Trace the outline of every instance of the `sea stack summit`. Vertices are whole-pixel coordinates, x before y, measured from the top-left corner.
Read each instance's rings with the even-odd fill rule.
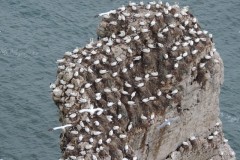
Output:
[[[66,52],[61,60],[57,60],[58,66],[56,83],[51,84],[53,100],[59,109],[61,126],[53,129],[62,129],[60,147],[62,151],[61,159],[68,160],[211,160],[235,160],[235,154],[224,137],[221,120],[219,118],[219,99],[220,87],[223,82],[223,63],[214,45],[212,35],[202,29],[197,20],[189,11],[187,7],[181,8],[177,5],[162,4],[162,2],[136,3],[131,2],[126,5],[111,11],[99,14],[102,19],[97,30],[98,40],[92,40],[82,48],[77,48],[70,52]]]

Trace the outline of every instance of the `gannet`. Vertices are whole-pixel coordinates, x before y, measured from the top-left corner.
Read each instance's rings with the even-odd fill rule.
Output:
[[[97,126],[99,126],[100,123],[97,121],[96,121],[93,123]]]
[[[180,14],[176,13],[174,15],[175,18],[179,17],[179,15]]]
[[[120,31],[120,34],[117,36],[124,37],[126,35],[125,31]]]
[[[157,92],[157,96],[161,96],[162,94],[162,93],[159,89]]]
[[[108,102],[107,105],[109,107],[111,107],[115,104],[112,102]]]
[[[92,159],[95,160],[97,160],[97,157],[94,155],[92,155]]]
[[[163,13],[160,12],[156,13],[156,17],[160,17],[162,14]]]
[[[119,138],[123,139],[127,137],[125,134],[121,134],[120,133]]]
[[[142,114],[141,117],[142,120],[146,120],[148,118]]]
[[[110,143],[111,142],[111,138],[108,138],[106,141],[106,143]]]
[[[128,101],[128,103],[127,101],[128,105],[133,106],[131,105],[135,105],[135,102],[133,101]]]
[[[116,37],[115,32],[114,34],[113,32],[111,36],[114,40]]]
[[[131,96],[131,100],[135,97],[136,93],[136,91],[135,91],[133,92],[132,92]]]
[[[161,43],[157,43],[160,48],[163,48],[165,46]]]
[[[116,61],[121,62],[122,62],[122,59],[120,57],[116,57]]]
[[[137,75],[134,79],[136,80],[134,81],[138,81],[142,80],[142,77],[137,77]]]
[[[75,77],[78,77],[79,76],[79,72],[77,70],[74,74]]]
[[[159,38],[164,38],[164,35],[160,32],[158,32],[157,35]],[[162,47],[160,46],[158,47],[163,48],[163,45]],[[158,45],[161,44],[160,42]]]
[[[212,134],[215,136],[219,134],[218,133],[220,132],[216,131]]]
[[[187,51],[186,53],[185,51],[182,56],[185,57],[188,55]]]
[[[125,85],[127,88],[131,88],[133,86],[127,82],[125,82]]]
[[[85,86],[86,89],[90,87],[91,87],[92,84],[88,83],[86,83]]]
[[[50,87],[49,85],[50,89],[52,89],[56,88],[56,84],[52,83],[50,83]]]
[[[141,31],[143,33],[149,32],[149,29],[145,28],[142,28]]]
[[[48,130],[51,131],[60,129],[64,129],[63,130],[67,127],[71,127],[73,125],[71,124],[66,124],[66,125],[52,128]]]
[[[150,75],[148,74],[147,74],[143,77],[146,79],[148,79]]]
[[[116,14],[116,10],[110,10],[110,11],[103,13],[98,14],[98,16],[110,15],[111,14]]]
[[[115,72],[111,75],[114,77],[116,77],[118,73],[119,72]]]
[[[122,114],[118,114],[117,118],[120,119],[122,118]]]
[[[140,88],[144,86],[144,83],[140,83],[136,86]]]
[[[162,32],[164,33],[169,31],[168,27],[167,27],[163,29]]]
[[[115,126],[114,125],[113,130],[117,130],[121,127],[118,126]]]
[[[174,68],[178,68],[179,64],[177,63],[175,63],[174,66]]]
[[[191,136],[190,139],[192,141],[196,140],[196,137],[195,136]]]
[[[151,6],[150,4],[147,4],[146,7],[147,10],[150,10]]]
[[[110,136],[114,135],[113,134],[113,130],[110,130],[108,134]]]
[[[139,18],[140,16],[140,14],[134,14],[134,17]]]
[[[118,10],[123,11],[125,11],[126,8],[123,4],[123,6],[118,8]]]
[[[83,109],[79,110],[79,113],[89,112],[92,116],[94,113],[100,111],[98,112],[103,112],[103,109],[101,108],[95,108],[95,110],[93,104],[92,106],[91,104],[89,109]]]
[[[112,21],[108,24],[115,25],[116,26],[117,25],[117,21]]]
[[[132,122],[130,122],[128,126],[128,130],[129,132],[132,128]]]
[[[165,120],[162,124],[157,127],[159,129],[160,129],[166,126],[167,125],[169,125],[170,126],[172,122],[177,121],[175,120],[179,119],[179,117],[175,117],[173,118],[165,119]]]
[[[153,49],[154,47],[155,49],[155,45],[154,44],[150,44],[149,42],[148,47]]]
[[[104,92],[109,93],[111,93],[113,91],[109,88],[104,88]]]
[[[166,78],[172,78],[174,76],[172,74],[168,74],[167,73]]]
[[[150,49],[148,48],[144,48],[142,51],[145,53],[149,53],[150,51]]]
[[[132,11],[133,9],[134,11],[138,9],[137,8],[136,6],[130,6],[132,7]]]
[[[134,33],[136,30],[137,29],[133,26],[131,26],[131,29]]]
[[[58,65],[58,69],[64,70],[65,68],[65,66],[63,65],[59,66]]]
[[[176,61],[179,61],[183,58],[181,54],[180,57],[179,55],[176,59]]]
[[[109,65],[113,66],[116,66],[117,64],[116,60],[115,62],[113,62]]]
[[[100,61],[98,60],[96,60],[92,63],[96,65],[100,63]]]
[[[150,15],[151,15],[149,12],[144,15],[147,19]]]
[[[177,46],[173,46],[172,48],[172,52],[173,51],[177,50]]]
[[[142,102],[146,103],[149,102],[149,98],[146,98],[142,99]]]
[[[123,103],[119,100],[118,99],[117,105],[121,106],[122,104]]]
[[[64,85],[67,83],[63,80],[60,80],[60,83]]]
[[[171,28],[175,28],[176,26],[177,25],[173,23],[168,26]]]
[[[206,63],[200,63],[199,67],[202,68],[204,67]]]
[[[150,96],[149,99],[150,100],[152,101],[156,99],[156,97],[154,96]]]
[[[152,120],[155,118],[155,114],[153,112],[150,117],[151,121]]]
[[[68,52],[70,51],[64,53],[66,54],[63,55],[70,56],[72,55],[72,52]]]
[[[122,71],[124,73],[126,73],[128,69],[127,68],[123,68]]]
[[[189,145],[187,141],[186,143],[184,140],[183,145],[188,146]]]
[[[163,8],[164,14],[167,14],[165,15],[169,14],[169,10],[165,8]]]
[[[166,94],[166,98],[168,99],[172,99],[172,97],[168,94]]]
[[[197,53],[199,51],[197,50],[193,50],[192,53],[193,55]]]
[[[134,63],[132,61],[129,66],[130,70],[131,69],[134,67]]]
[[[108,72],[107,70],[100,70],[99,72],[100,74],[104,74]]]
[[[140,20],[139,25],[144,26],[146,24],[145,21],[141,21]]]
[[[178,93],[178,89],[176,89],[172,91],[171,94],[173,95]]]
[[[125,17],[129,17],[131,14],[128,12],[122,12],[122,13]]]
[[[127,151],[128,151],[129,148],[127,144],[126,143],[124,148],[126,152]]]
[[[111,121],[112,123],[112,120],[113,116],[109,115],[107,115],[106,117],[110,123]]]
[[[126,36],[124,39],[126,43],[132,42],[131,41],[131,37],[130,36]]]
[[[96,80],[95,78],[95,83],[97,83],[101,81],[103,79],[101,78],[97,78]]]
[[[89,150],[90,149],[92,148],[92,145],[88,144],[86,146],[85,144],[85,149]]]
[[[155,19],[151,21],[150,26],[154,26],[156,23]]]
[[[127,50],[128,50],[128,53],[132,54],[133,52],[131,48],[129,46]]]

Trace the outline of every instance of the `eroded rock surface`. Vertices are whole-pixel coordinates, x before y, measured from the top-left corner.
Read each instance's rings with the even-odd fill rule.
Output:
[[[156,160],[170,159],[177,160],[193,159],[198,160],[219,159],[226,160],[235,159],[234,153],[223,136],[222,127],[219,117],[219,100],[220,86],[223,81],[223,63],[212,42],[212,35],[201,29],[195,17],[189,13],[186,7],[180,9],[179,6],[152,2],[145,4],[130,3],[115,10],[101,14],[103,18],[98,28],[97,33],[100,38],[97,42],[92,41],[83,48],[77,48],[72,52],[66,52],[63,59],[59,60],[57,80],[53,86],[53,98],[60,111],[60,121],[64,124],[71,124],[70,128],[66,127],[61,135],[62,159],[112,159],[119,160],[123,159]]]

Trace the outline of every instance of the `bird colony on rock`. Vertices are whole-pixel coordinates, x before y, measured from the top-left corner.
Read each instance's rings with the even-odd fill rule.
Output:
[[[191,75],[204,89],[206,77],[202,76],[210,67],[219,62],[214,56],[216,50],[212,41],[212,35],[206,31],[202,30],[194,16],[190,14],[187,7],[180,8],[177,4],[172,6],[167,3],[157,2],[150,2],[146,4],[142,2],[138,4],[131,2],[129,4],[108,12],[99,14],[99,16],[103,17],[98,28],[97,33],[99,37],[98,41],[91,40],[89,44],[82,48],[77,48],[70,52],[66,52],[62,59],[57,60],[58,65],[57,80],[51,85],[53,98],[60,111],[60,121],[62,122],[64,130],[61,136],[62,159],[91,159],[95,160],[100,159],[131,159],[135,160],[140,158],[135,155],[133,147],[129,143],[128,136],[134,134],[137,129],[142,128],[147,128],[156,122],[161,122],[163,128],[170,124],[169,118],[175,119],[173,117],[163,117],[167,107],[172,106],[177,106],[181,99],[182,88],[178,84],[183,80],[185,75]]]

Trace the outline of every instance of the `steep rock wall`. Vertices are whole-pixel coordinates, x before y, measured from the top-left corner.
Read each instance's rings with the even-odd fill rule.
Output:
[[[212,35],[202,29],[193,15],[189,13],[187,7],[181,8],[176,5],[170,6],[167,2],[166,4],[151,2],[147,4],[141,4],[130,3],[115,10],[100,14],[103,18],[97,30],[99,38],[96,42],[92,41],[83,48],[77,48],[72,52],[66,52],[63,58],[59,60],[57,79],[53,86],[53,98],[60,111],[60,120],[64,125],[68,124],[61,135],[62,159],[143,159],[155,160],[168,159],[197,159],[201,160],[208,159],[234,159],[234,153],[228,145],[223,136],[221,122],[219,118],[219,100],[220,86],[223,81],[223,64],[212,42]]]

